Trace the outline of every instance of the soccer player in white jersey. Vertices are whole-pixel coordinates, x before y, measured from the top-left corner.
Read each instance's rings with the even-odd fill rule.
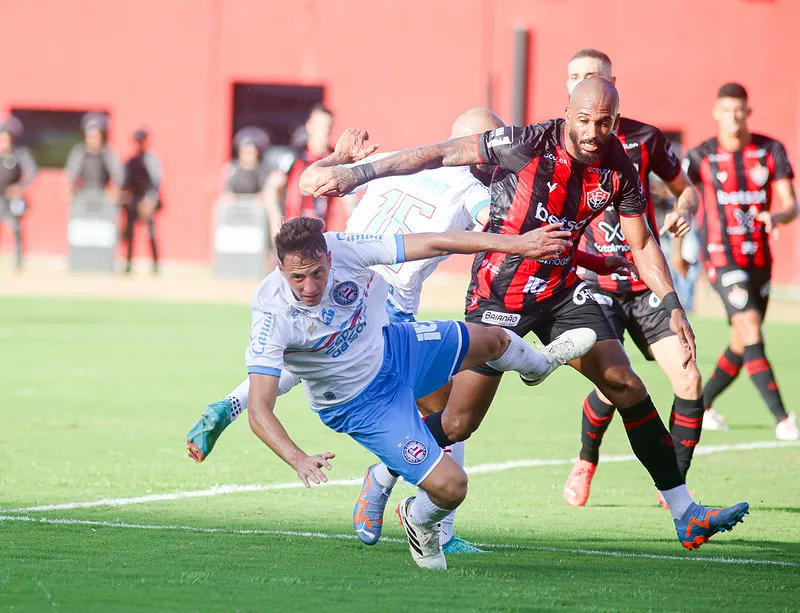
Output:
[[[596,337],[592,330],[578,328],[564,333],[545,352],[538,352],[508,329],[446,321],[389,324],[385,308],[389,285],[370,266],[392,265],[454,253],[472,253],[491,250],[537,259],[552,259],[572,247],[555,224],[518,236],[469,232],[386,235],[324,233],[321,220],[300,218],[285,222],[275,239],[279,265],[259,286],[252,301],[252,323],[245,356],[250,382],[248,412],[251,429],[271,450],[293,468],[306,487],[326,481],[323,468],[330,470],[333,453],[307,454],[296,445],[273,412],[283,369],[301,379],[312,410],[334,431],[346,433],[411,484],[419,486],[417,495],[400,501],[398,511],[414,562],[423,568],[446,569],[446,561],[440,545],[438,523],[465,499],[467,486],[467,473],[441,450],[417,411],[415,400],[438,390],[459,371],[484,363],[500,371],[516,371],[528,379],[541,381],[560,365],[589,351]]]
[[[363,186],[366,192],[347,223],[346,232],[361,234],[401,234],[471,229],[476,222],[482,224],[488,216],[490,171],[482,168],[458,167],[424,171],[415,175],[382,179]],[[422,285],[447,255],[389,266],[376,266],[375,270],[390,284],[386,310],[390,322],[413,322],[418,311]],[[250,385],[249,378],[245,380],[224,399],[208,405],[187,436],[190,456],[200,462],[210,453],[220,433],[246,409]],[[376,544],[380,536],[384,508],[397,476],[390,474],[385,466],[377,464],[368,469],[361,492],[354,509],[354,529],[361,540],[368,545]],[[501,119],[487,109],[471,109],[457,118],[452,127],[451,138],[481,133],[505,125]],[[355,161],[374,151],[375,147],[368,147],[359,131],[349,130],[340,138],[335,151],[339,161]],[[482,551],[453,534],[453,513],[442,522],[442,541],[445,553],[474,553]],[[418,406],[424,414],[443,410],[447,399],[446,391],[419,400]],[[464,466],[464,442],[459,442],[448,449],[449,454],[460,466]],[[279,394],[285,393],[300,381],[285,371],[279,384]]]

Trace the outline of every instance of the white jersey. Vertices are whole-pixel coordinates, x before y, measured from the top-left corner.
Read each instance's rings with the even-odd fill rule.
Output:
[[[346,232],[372,234],[400,234],[472,229],[475,215],[490,203],[490,190],[473,176],[468,167],[444,167],[425,171],[412,175],[387,177],[374,180],[366,184],[366,192],[347,223]],[[429,259],[402,263],[392,266],[380,266],[375,269],[390,283],[390,298],[401,311],[411,314],[417,314],[423,283],[446,256]],[[374,156],[364,161],[378,158]]]
[[[389,323],[385,308],[388,290],[386,281],[368,267],[381,264],[390,265],[403,262],[405,254],[403,240],[399,235],[374,236],[361,234],[326,233],[325,237],[331,259],[331,265],[326,290],[319,305],[309,308],[296,298],[282,273],[277,269],[267,276],[257,289],[251,305],[252,320],[249,343],[245,356],[248,372],[279,377],[283,369],[302,379],[312,410],[343,404],[353,399],[371,382],[382,366],[384,347],[382,328]]]

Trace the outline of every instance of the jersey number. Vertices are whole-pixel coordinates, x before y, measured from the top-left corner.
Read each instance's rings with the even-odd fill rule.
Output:
[[[365,234],[408,234],[414,232],[407,222],[415,216],[431,220],[436,210],[435,206],[405,193],[397,189],[393,189],[381,195],[383,201],[379,207],[379,211],[373,218],[365,230]],[[397,274],[402,267],[403,263],[393,266],[386,266]]]
[[[415,329],[418,341],[441,340],[441,334],[438,330],[438,327],[436,323],[428,322],[416,322],[412,324]]]

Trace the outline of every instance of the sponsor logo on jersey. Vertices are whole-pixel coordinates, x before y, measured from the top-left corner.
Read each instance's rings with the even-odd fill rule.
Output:
[[[573,293],[573,301],[576,305],[581,306],[585,304],[589,300],[595,300],[594,295],[585,283],[580,283],[576,288]]]
[[[753,255],[758,251],[759,247],[758,243],[753,241],[744,241],[740,246],[741,253],[744,255]]]
[[[598,253],[606,253],[615,254],[619,251],[625,253],[630,251],[630,246],[626,243],[603,244],[593,243]]]
[[[595,189],[586,193],[586,202],[593,211],[598,211],[609,203],[611,196],[611,192],[604,190],[599,184]]]
[[[491,262],[489,258],[484,258],[480,264],[479,268],[483,268],[487,269],[494,275],[499,275],[499,268]]]
[[[760,148],[753,151],[752,150],[748,150],[744,152],[744,157],[751,158],[760,158],[766,156],[766,151],[764,148]]]
[[[714,162],[725,161],[729,160],[731,157],[730,153],[722,153],[720,154],[710,154],[706,157],[710,162]]]
[[[552,193],[558,187],[557,183],[546,182],[549,190],[549,193]]]
[[[749,173],[750,177],[754,183],[760,187],[763,187],[767,182],[769,178],[769,171],[767,167],[760,164],[757,164],[750,169]]]
[[[335,235],[337,240],[345,242],[354,242],[363,243],[378,242],[382,239],[380,236],[369,234],[348,233],[340,232]]]
[[[749,294],[747,290],[736,285],[735,285],[728,294],[727,298],[730,304],[735,308],[740,310],[745,307],[749,299]]]
[[[356,283],[352,281],[345,281],[334,286],[330,294],[333,301],[340,306],[350,306],[358,299],[359,293],[359,289]]]
[[[755,230],[754,217],[751,213],[742,209],[734,209],[733,214],[736,221],[737,225],[733,226],[726,226],[726,232],[730,235],[741,235],[751,233]]]
[[[530,276],[523,290],[523,293],[534,294],[538,294],[542,292],[545,288],[547,283],[546,280],[534,276]]]
[[[428,450],[426,445],[422,442],[414,439],[410,439],[403,444],[402,449],[402,458],[409,464],[414,465],[422,463],[428,457]]]
[[[723,190],[717,190],[717,200],[720,205],[739,205],[766,204],[767,200],[767,195],[764,189],[756,191],[750,191],[740,190],[732,192],[726,192]]]
[[[623,143],[623,147],[627,150],[629,149],[638,148],[640,143],[636,142],[626,142],[628,143]]]
[[[625,241],[625,237],[621,229],[621,224],[612,225],[602,220],[597,226],[604,232],[604,239],[608,244],[617,239],[621,241]]]
[[[336,333],[335,339],[329,347],[325,350],[325,354],[333,358],[337,358],[347,351],[358,338],[367,325],[366,308],[361,313],[355,325],[345,330]]]
[[[737,269],[723,273],[720,277],[720,284],[724,287],[728,287],[736,284],[745,282],[749,280],[749,276],[746,271]]]
[[[265,352],[265,346],[273,331],[274,315],[268,312],[263,312],[261,317],[251,326],[250,335],[250,351],[253,355],[260,356]]]
[[[486,324],[510,327],[516,326],[520,321],[522,315],[515,313],[509,313],[499,312],[491,310],[487,310],[482,314],[481,321]]]
[[[563,230],[571,232],[578,232],[583,229],[590,220],[589,218],[584,219],[579,221],[566,218],[560,218],[550,213],[541,201],[539,202],[536,209],[535,218],[540,221],[546,224],[551,224],[560,223]]]
[[[570,164],[566,160],[557,156],[551,152],[547,151],[543,156],[545,158],[554,162],[560,163],[566,165]]]

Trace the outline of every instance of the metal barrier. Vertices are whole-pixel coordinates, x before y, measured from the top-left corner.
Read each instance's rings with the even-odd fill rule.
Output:
[[[263,204],[253,197],[239,195],[234,202],[219,201],[216,206],[216,217],[214,227],[214,271],[217,276],[229,278],[263,278],[267,272],[265,259],[269,243],[267,216]]]
[[[69,269],[75,271],[90,271],[113,272],[115,268],[115,255],[118,237],[118,224],[119,214],[116,206],[107,200],[103,190],[83,190],[76,195],[71,202],[68,226]]]

